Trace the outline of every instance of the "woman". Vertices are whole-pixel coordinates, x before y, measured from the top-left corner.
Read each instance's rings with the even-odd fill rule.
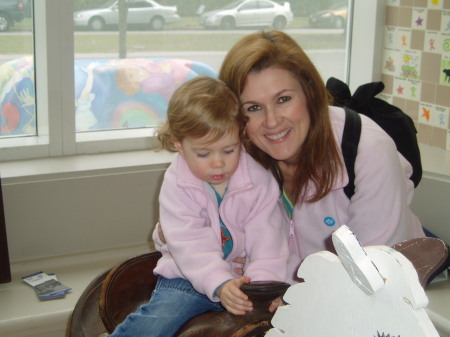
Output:
[[[398,153],[394,141],[375,123],[363,115],[361,136],[355,166],[355,192],[350,201],[342,189],[348,184],[348,176],[344,165],[340,146],[345,120],[344,109],[329,106],[330,97],[319,73],[299,45],[287,34],[277,31],[253,33],[238,41],[228,53],[223,63],[219,76],[241,99],[241,111],[246,118],[245,148],[256,160],[273,173],[282,191],[280,206],[284,208],[286,219],[290,226],[290,240],[289,281],[293,284],[300,263],[307,255],[324,250],[334,250],[331,241],[331,235],[339,226],[346,224],[356,235],[363,246],[382,244],[389,246],[407,239],[424,236],[420,222],[409,208],[414,189],[413,183],[408,178],[412,172],[411,165]]]

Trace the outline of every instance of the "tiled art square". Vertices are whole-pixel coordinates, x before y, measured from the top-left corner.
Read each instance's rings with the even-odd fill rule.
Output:
[[[402,97],[402,99],[405,95],[405,88],[407,84],[407,80],[398,77],[394,77],[393,86],[393,95],[397,97]]]
[[[429,9],[427,15],[426,29],[429,30],[439,31],[441,26],[441,20],[442,14],[441,16],[442,11]]]
[[[394,42],[395,42],[394,48],[400,50],[405,50],[411,48],[411,34],[412,30],[409,28],[399,28],[394,36],[395,38]]]
[[[400,48],[398,48],[397,39],[397,27],[391,26],[387,26],[385,27],[384,36],[384,49],[389,49],[396,50]]]
[[[442,9],[443,7],[444,0],[428,0],[428,8],[431,9]]]
[[[443,56],[441,60],[441,69],[439,82],[441,85],[450,86],[450,55],[448,56]]]
[[[413,29],[411,35],[411,49],[416,50],[424,50],[425,32],[426,31],[422,30]]]
[[[431,145],[431,141],[432,129],[433,129],[430,125],[424,124],[419,123],[417,127],[418,132],[417,137],[418,135],[418,140],[419,142],[424,144]]]
[[[396,75],[400,67],[401,61],[401,53],[398,51],[388,50],[384,50],[383,55],[383,65],[382,72],[385,74]]]
[[[419,80],[420,78],[421,52],[417,51],[410,50],[402,51],[400,71],[398,75],[402,78],[407,79]]]
[[[407,114],[412,118],[414,122],[417,122],[418,120],[419,102],[417,101],[408,100],[406,103],[405,111],[403,111]]]
[[[400,27],[411,28],[412,17],[413,11],[412,7],[399,7],[398,24]]]
[[[449,125],[449,116],[450,108],[448,107],[440,106],[436,105],[432,116],[432,120],[431,124],[435,126],[440,128],[447,129]]]
[[[441,58],[441,55],[432,53],[422,52],[421,55],[422,58],[421,63],[421,80],[435,83],[439,82]]]
[[[446,140],[447,130],[446,130],[439,128],[432,128],[431,143],[430,145],[435,147],[444,148],[446,147]]]
[[[431,126],[432,126],[432,121],[433,105],[428,103],[421,102],[419,105],[419,117],[418,122],[421,124],[425,124]]]
[[[412,14],[412,18],[411,27],[414,29],[426,30],[425,29],[427,25],[427,15],[428,17],[427,9],[421,8],[413,8]]]
[[[384,88],[383,93],[390,95],[392,95],[393,89],[393,84],[394,76],[385,74],[382,74],[382,81],[385,87]]]
[[[450,0],[442,0],[443,2],[443,9],[447,9],[450,10]]]
[[[441,23],[441,32],[445,34],[450,34],[450,11],[448,11],[444,10],[443,12],[442,10]]]
[[[446,35],[447,34],[442,34],[440,43],[441,41],[442,54],[447,56],[450,55],[450,34]]]
[[[398,26],[399,16],[399,7],[391,6],[386,6],[386,25],[391,26]]]
[[[420,101],[423,101],[429,103],[434,104],[436,95],[436,84],[431,82],[429,82],[421,81],[421,92]]]
[[[432,53],[442,54],[442,35],[440,32],[434,31],[426,31],[425,33],[424,42],[424,46],[423,50]]]
[[[436,87],[436,99],[435,103],[439,105],[446,106],[450,106],[450,86],[446,86],[438,85]]]

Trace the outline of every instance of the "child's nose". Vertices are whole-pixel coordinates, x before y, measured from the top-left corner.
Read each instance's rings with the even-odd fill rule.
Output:
[[[220,168],[224,166],[225,162],[222,156],[218,155],[220,156],[215,156],[213,159],[212,164],[213,168]]]

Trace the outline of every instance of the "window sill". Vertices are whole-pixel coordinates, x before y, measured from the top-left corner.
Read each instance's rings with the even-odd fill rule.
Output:
[[[57,337],[64,336],[73,310],[79,298],[90,282],[102,272],[109,269],[128,258],[148,252],[150,247],[145,245],[135,247],[88,253],[50,259],[45,259],[18,263],[11,266],[12,272],[12,282],[0,285],[0,333],[0,337],[28,337],[34,336]],[[40,271],[48,273],[55,273],[58,280],[73,289],[64,298],[45,301],[40,301],[32,288],[21,280],[21,277]]]
[[[137,170],[143,167],[159,168],[167,165],[174,159],[174,154],[166,151],[145,150],[141,151],[131,151],[99,154],[58,157],[39,159],[33,159],[21,161],[0,162],[0,172],[2,183],[6,183],[10,184],[19,182],[41,180],[50,180],[68,177],[78,177],[106,170],[110,173],[118,173],[135,168]]]
[[[74,308],[78,300],[90,282],[102,272],[107,270],[125,259],[149,252],[148,246],[130,247],[130,248],[93,253],[82,254],[54,259],[38,260],[30,262],[24,262],[12,266],[13,282],[6,284],[0,284],[0,329],[0,337],[28,337],[35,336],[58,337],[64,335]],[[450,316],[447,308],[450,297],[450,278],[445,281],[434,283],[427,287],[426,292],[430,302],[426,310],[430,318],[442,337],[450,337]],[[21,277],[41,270],[55,273],[59,281],[73,289],[63,299],[45,301],[39,301],[33,289],[22,281]]]
[[[152,166],[159,167],[162,165],[166,165],[172,161],[175,155],[166,151],[144,150],[139,151],[129,151],[109,153],[80,155],[76,156],[56,157],[18,161],[0,162],[0,174],[3,182],[13,183],[19,181],[47,178],[48,179],[57,178],[70,175],[79,176],[91,171],[109,170],[112,172],[119,172],[133,167]],[[421,152],[424,176],[441,180],[450,181],[450,152],[423,144],[419,144]]]

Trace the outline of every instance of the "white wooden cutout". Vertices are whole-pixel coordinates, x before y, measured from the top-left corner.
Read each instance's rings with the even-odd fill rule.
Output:
[[[265,337],[350,337],[440,337],[425,310],[428,300],[419,282],[417,274],[411,262],[400,253],[386,246],[373,246],[362,248],[354,235],[347,226],[342,226],[333,235],[333,240],[338,256],[325,251],[308,256],[300,266],[298,276],[306,281],[293,285],[287,290],[284,299],[288,304],[278,309],[272,320],[273,327]]]

